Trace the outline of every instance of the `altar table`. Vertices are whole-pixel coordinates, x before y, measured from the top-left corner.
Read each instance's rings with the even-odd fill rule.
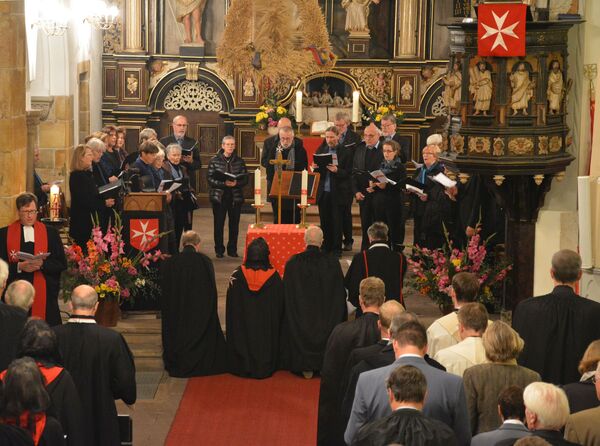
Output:
[[[295,224],[265,224],[263,228],[253,228],[249,226],[246,237],[246,248],[255,239],[262,236],[266,241],[269,247],[270,253],[270,262],[277,270],[282,277],[283,275],[286,261],[293,255],[305,251],[305,246],[304,235],[306,228],[297,228]]]

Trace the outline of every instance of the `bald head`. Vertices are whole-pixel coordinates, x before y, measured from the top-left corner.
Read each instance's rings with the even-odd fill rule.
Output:
[[[12,306],[18,307],[28,312],[30,309],[33,303],[35,295],[35,290],[30,282],[23,280],[17,280],[9,285],[6,291],[5,297],[6,303]]]
[[[73,309],[73,313],[81,312],[79,313],[92,312],[95,306],[98,301],[98,295],[94,288],[88,285],[80,285],[73,290],[71,297],[71,302]]]
[[[389,330],[392,320],[397,316],[405,312],[405,308],[396,300],[387,300],[380,308],[380,315],[379,320],[381,325],[385,330]]]
[[[305,231],[305,242],[307,246],[314,246],[321,247],[323,240],[323,233],[320,227],[312,225]]]
[[[279,128],[290,127],[290,128],[292,127],[292,123],[290,119],[286,117],[285,117],[278,119],[277,127]]]

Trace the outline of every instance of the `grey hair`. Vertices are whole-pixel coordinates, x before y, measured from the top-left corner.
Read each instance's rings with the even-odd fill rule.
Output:
[[[552,384],[541,382],[533,382],[526,387],[523,393],[523,398],[526,409],[535,414],[539,422],[539,429],[557,430],[561,429],[566,423],[570,413],[569,403],[564,390]]]
[[[443,138],[441,134],[432,134],[427,138],[426,143],[428,145],[436,145],[441,146],[443,142]]]
[[[321,228],[315,225],[311,225],[305,232],[304,239],[307,246],[316,246],[321,247],[323,240],[323,233]]]
[[[351,120],[349,114],[345,112],[337,112],[334,118],[335,121],[343,120],[348,124],[352,123],[351,122]]]
[[[94,138],[89,139],[88,141],[85,145],[95,152],[99,152],[104,153],[105,149],[106,151],[106,146],[104,142],[98,138]]]
[[[222,140],[222,144],[223,144],[227,141],[229,140],[233,140],[235,143],[235,139],[234,137],[230,135],[225,135],[227,136],[224,136]]]
[[[11,283],[7,288],[5,296],[6,301],[9,305],[21,308],[28,312],[33,303],[35,295],[35,290],[32,284],[25,280],[18,280]]]
[[[581,257],[574,251],[568,249],[564,249],[555,253],[552,258],[551,264],[555,279],[559,282],[564,283],[571,283],[578,280],[581,270]]]
[[[382,122],[384,120],[391,122],[392,124],[396,124],[397,122],[395,114],[389,113],[384,115],[381,118]]]
[[[7,280],[9,275],[9,267],[7,263],[7,262],[2,259],[0,259],[0,290],[4,289]]]
[[[367,230],[367,234],[370,240],[375,241],[388,241],[389,228],[385,223],[381,222],[374,222]]]
[[[98,301],[98,295],[94,288],[88,285],[78,285],[73,291],[71,295],[71,303],[74,310],[92,310]]]
[[[172,152],[177,151],[180,153],[182,153],[182,149],[180,145],[176,143],[172,143],[168,145],[167,146],[165,150],[165,151],[167,155],[170,155]]]
[[[280,135],[283,134],[290,134],[294,135],[294,130],[290,127],[281,127],[278,132]]]
[[[142,129],[139,134],[139,142],[141,143],[147,140],[151,139],[152,136],[157,137],[157,133],[154,129],[147,127],[143,129]]]

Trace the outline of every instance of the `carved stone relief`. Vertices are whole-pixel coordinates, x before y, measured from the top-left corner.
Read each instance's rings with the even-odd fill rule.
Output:
[[[518,155],[525,155],[533,153],[534,144],[532,138],[519,137],[513,139],[509,141],[508,147],[511,154]]]
[[[551,136],[549,144],[549,148],[550,152],[554,153],[559,152],[562,148],[562,138],[559,136]]]
[[[206,83],[201,81],[189,81],[185,80],[175,85],[167,95],[164,102],[165,109],[170,110],[184,110],[207,111],[214,111],[218,112],[224,110],[221,99],[216,91]]]
[[[362,86],[366,94],[378,102],[381,103],[390,101],[391,95],[391,89],[392,69],[383,69],[376,72],[372,69],[360,68],[350,70],[351,75],[356,78],[358,84]]]
[[[481,153],[481,154],[485,153],[490,154],[490,138],[486,137],[470,137],[469,140],[469,153],[477,153],[475,154]]]
[[[504,154],[505,144],[503,139],[499,137],[495,137],[493,143],[493,156],[503,156]]]
[[[538,153],[541,155],[547,155],[548,153],[549,145],[548,140],[548,136],[543,136],[539,137],[538,149]]]
[[[465,153],[464,152],[464,136],[457,134],[451,136],[451,146],[453,150],[454,151],[459,154]]]

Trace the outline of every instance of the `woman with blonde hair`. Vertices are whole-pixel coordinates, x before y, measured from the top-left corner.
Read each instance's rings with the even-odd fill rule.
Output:
[[[471,428],[473,435],[494,430],[502,424],[498,411],[498,395],[506,386],[515,385],[524,388],[531,383],[542,379],[536,371],[517,365],[517,358],[523,349],[524,343],[516,331],[507,324],[501,321],[496,321],[488,327],[482,337],[483,345],[488,363],[476,365],[465,370],[463,377]]]
[[[600,339],[591,342],[584,353],[579,365],[578,370],[582,375],[580,381],[572,383],[566,384],[563,388],[568,398],[571,414],[584,410],[594,408],[600,405],[600,402],[596,396],[595,383],[595,372],[600,360]]]

